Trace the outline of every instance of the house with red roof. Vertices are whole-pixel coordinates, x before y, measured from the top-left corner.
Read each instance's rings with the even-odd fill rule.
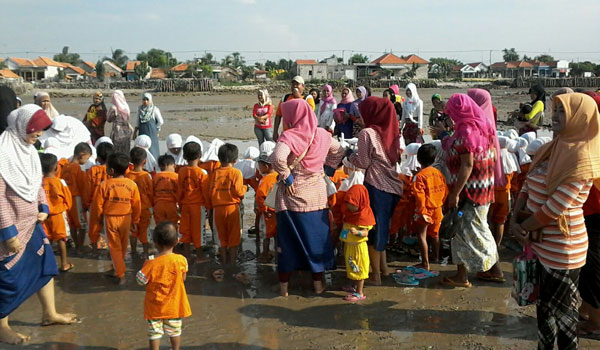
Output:
[[[495,77],[508,78],[513,79],[519,77],[549,77],[553,75],[553,70],[550,64],[543,62],[534,60],[530,61],[524,61],[501,62],[497,62],[491,65],[490,68],[492,73]]]
[[[90,61],[82,61],[78,63],[77,66],[82,69],[88,74],[94,72],[96,68],[96,64]]]
[[[5,81],[9,81],[22,80],[22,78],[18,75],[9,69],[7,68],[3,69],[0,69],[0,81],[4,80]]]
[[[34,81],[38,80],[51,79],[57,76],[60,68],[61,69],[65,68],[65,64],[61,62],[57,62],[47,57],[40,56],[33,60],[24,58],[10,57],[6,59],[6,64],[9,69],[27,81]]]
[[[302,77],[306,82],[314,80],[328,80],[327,71],[327,63],[320,63],[313,59],[297,59],[294,63],[292,70],[297,75]]]
[[[136,73],[135,70],[136,67],[142,64],[142,61],[135,60],[133,61],[128,61],[126,65],[125,74],[125,76],[126,80],[130,81],[137,80],[138,78]],[[151,77],[152,73],[152,67],[148,66],[150,68],[146,76],[141,79],[148,79]]]
[[[364,78],[377,79],[396,79],[401,78],[406,75],[413,75],[412,77],[416,79],[424,79],[428,78],[429,65],[428,61],[418,56],[413,54],[406,56],[399,57],[391,53],[384,53],[383,55],[377,58],[370,63],[356,64],[357,70],[356,74],[358,79]]]

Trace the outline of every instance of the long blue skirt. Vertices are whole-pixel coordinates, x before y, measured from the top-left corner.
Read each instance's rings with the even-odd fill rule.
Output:
[[[388,242],[390,223],[395,208],[400,198],[398,195],[382,191],[365,182],[365,186],[367,189],[369,196],[371,208],[375,217],[376,224],[372,230],[368,233],[368,245],[372,245],[376,251],[384,252]]]
[[[40,223],[34,230],[31,238],[27,244],[24,252],[17,264],[9,270],[5,267],[15,256],[10,257],[0,262],[0,318],[6,317],[32,295],[36,293],[50,281],[58,272],[56,261],[50,244],[44,242],[46,236]],[[41,251],[41,255],[37,253]]]
[[[283,211],[276,214],[277,224],[278,262],[278,272],[291,272],[297,270],[309,270],[313,273],[318,273],[334,269],[335,267],[333,248],[330,233],[328,209],[318,211],[306,212]]]
[[[149,150],[156,160],[158,160],[160,153],[158,134],[158,129],[156,125],[156,120],[152,119],[144,124],[140,122],[138,134],[141,135],[146,135],[150,137],[151,141],[151,146]]]

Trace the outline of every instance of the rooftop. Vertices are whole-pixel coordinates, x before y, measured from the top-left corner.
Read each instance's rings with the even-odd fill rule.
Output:
[[[399,64],[428,64],[429,62],[416,55],[412,54],[406,57],[407,58],[402,58],[397,56],[392,53],[387,53],[377,58],[370,64],[388,65]]]
[[[298,65],[308,65],[317,64],[317,61],[313,59],[311,60],[303,60],[299,59],[294,62]]]
[[[0,78],[5,79],[17,79],[21,77],[7,68],[5,69],[0,69]]]

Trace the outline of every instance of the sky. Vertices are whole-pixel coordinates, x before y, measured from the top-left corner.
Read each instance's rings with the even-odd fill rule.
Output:
[[[162,0],[98,0],[0,0],[0,57],[17,57],[34,58],[41,55],[51,57],[67,46],[83,58],[94,62],[120,47],[132,59],[140,52],[155,48],[170,51],[181,62],[210,52],[219,59],[236,50],[250,63],[281,59],[322,59],[334,55],[348,59],[353,53],[364,53],[373,60],[387,51],[399,55],[416,54],[426,59],[433,57],[450,57],[465,62],[494,62],[502,60],[501,49],[514,47],[519,53],[531,56],[547,53],[558,59],[600,62],[600,0],[440,0],[346,1],[231,0],[210,1]]]

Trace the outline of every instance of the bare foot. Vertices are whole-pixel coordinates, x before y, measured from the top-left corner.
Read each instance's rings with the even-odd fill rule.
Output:
[[[77,316],[75,314],[71,313],[67,313],[61,314],[58,313],[52,316],[46,317],[42,320],[42,326],[59,325],[69,325],[77,322],[78,320]]]
[[[22,344],[27,341],[31,338],[20,333],[16,332],[9,327],[1,327],[0,330],[0,343],[15,344]]]
[[[381,276],[380,274],[372,273],[368,280],[367,281],[368,284],[376,286],[381,286],[382,284],[381,280]]]
[[[320,281],[315,281],[313,282],[314,290],[315,294],[322,294],[325,290],[325,289],[322,282]]]
[[[117,280],[116,284],[120,286],[125,285],[127,281],[125,277],[120,277],[122,278],[117,278]]]

